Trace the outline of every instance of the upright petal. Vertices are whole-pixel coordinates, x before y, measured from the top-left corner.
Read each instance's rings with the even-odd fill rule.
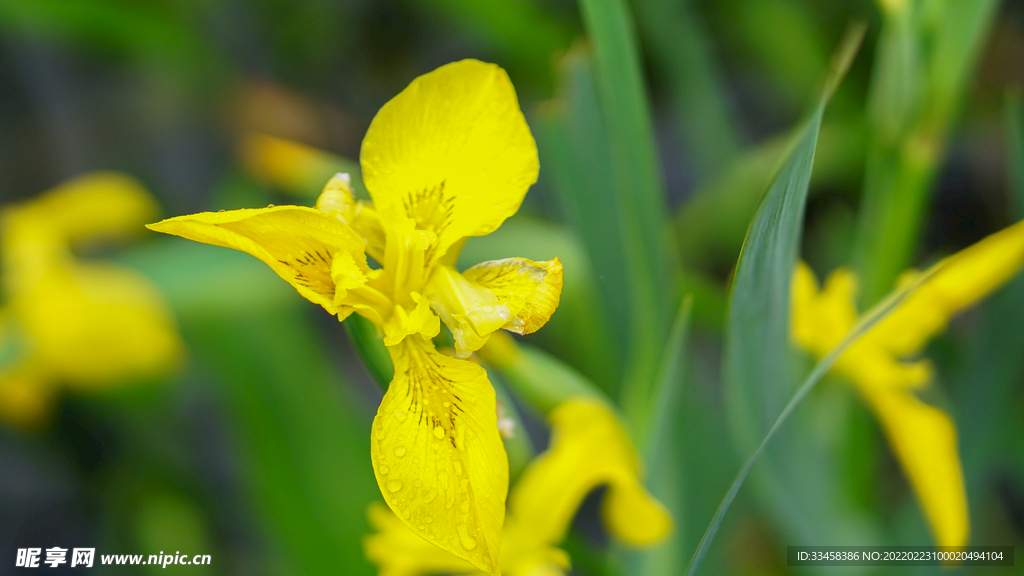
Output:
[[[945,412],[920,401],[908,390],[860,386],[861,390],[876,414],[897,457],[914,490],[938,546],[964,546],[969,542],[969,515],[962,469],[958,453],[956,429],[951,419]]]
[[[169,219],[146,227],[156,231],[176,235],[196,241],[244,251],[262,260],[306,298],[322,306],[330,313],[344,315],[351,311],[335,304],[337,275],[345,266],[332,267],[335,256],[345,252],[362,275],[345,284],[348,291],[364,286],[365,279],[375,274],[367,264],[364,252],[365,242],[344,222],[319,210],[297,206],[280,206],[260,209],[246,209],[221,212],[209,212]],[[390,315],[392,303],[385,297],[367,287],[361,296],[381,309],[380,316]]]
[[[364,181],[386,226],[405,218],[414,218],[418,229],[434,231],[437,239],[428,262],[442,256],[452,244],[465,236],[483,235],[492,231],[517,210],[527,190],[536,180],[539,168],[536,145],[520,109],[513,86],[506,73],[498,66],[473,60],[465,60],[443,66],[414,80],[407,88],[382,107],[372,122],[362,144],[361,159]]]
[[[608,484],[609,490],[603,505],[605,522],[610,531],[621,540],[634,545],[652,544],[668,535],[672,528],[672,520],[666,509],[645,490],[640,480],[640,463],[633,445],[615,415],[600,401],[590,398],[579,397],[563,402],[550,413],[552,428],[551,447],[531,463],[522,475],[510,497],[510,517],[530,530],[539,543],[555,544],[561,540],[585,495],[599,485]]]
[[[913,294],[895,311],[872,330],[871,336],[897,355],[905,356],[917,353],[935,335],[943,330],[952,316],[980,301],[1014,277],[1024,265],[1024,220],[993,234],[936,264],[934,275]],[[907,282],[914,276],[911,272],[901,280]]]
[[[372,426],[371,457],[376,477],[385,501],[401,520],[419,536],[488,573],[497,574],[508,481],[508,461],[497,428],[495,393],[480,365],[438,354],[429,340],[413,334],[389,349],[395,366],[395,377],[382,401]]]

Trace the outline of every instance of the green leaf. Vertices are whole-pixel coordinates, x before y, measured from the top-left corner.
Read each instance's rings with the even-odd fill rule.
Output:
[[[863,25],[850,30],[840,47],[821,98],[798,134],[791,150],[768,189],[751,224],[736,267],[728,308],[723,365],[726,405],[734,438],[740,450],[759,456],[767,442],[759,439],[773,436],[792,408],[792,385],[796,376],[790,363],[789,324],[790,281],[796,263],[817,137],[826,105],[850,63],[864,33]],[[869,539],[863,521],[842,497],[827,448],[821,445],[820,433],[813,433],[808,423],[803,422],[769,457],[758,478],[759,496],[787,536],[804,541],[814,537],[820,543],[862,543]],[[728,497],[726,508],[754,462],[752,458]],[[709,533],[713,536],[720,514]],[[782,411],[785,418],[775,418]]]
[[[673,285],[678,268],[668,223],[665,218],[666,204],[645,82],[641,73],[641,62],[633,19],[624,0],[581,0],[580,7],[587,35],[593,47],[595,79],[609,146],[613,179],[606,185],[613,186],[618,202],[603,208],[616,211],[626,258],[624,273],[629,283],[629,328],[622,394],[629,388],[652,379],[668,332],[675,294]],[[594,202],[589,196],[581,201]],[[586,243],[590,237],[581,234]]]
[[[667,89],[673,101],[687,147],[687,153],[693,157],[696,170],[704,179],[708,176],[717,176],[739,151],[739,140],[712,57],[707,32],[693,1],[666,2],[662,0],[636,0],[635,5],[639,24],[651,53],[652,60],[658,65],[667,82]]]
[[[368,532],[366,505],[379,497],[369,462],[369,421],[366,414],[354,408],[360,405],[348,392],[339,373],[334,370],[310,323],[303,317],[315,311],[298,309],[310,306],[296,297],[293,306],[185,318],[185,333],[204,366],[219,377],[220,389],[239,429],[238,437],[243,446],[245,481],[284,555],[292,561],[298,573],[328,573],[343,565],[348,573],[373,573],[362,554],[361,537]]]
[[[646,386],[637,386],[630,389],[631,394],[623,398],[622,408],[633,431],[638,451],[650,461],[652,456],[664,451],[664,442],[668,441],[669,423],[671,419],[671,408],[679,396],[685,364],[687,338],[689,331],[694,300],[692,295],[686,295],[680,304],[668,339],[660,360],[656,379]]]
[[[895,310],[910,296],[933,277],[939,267],[935,267],[891,294],[861,318],[857,323],[844,337],[842,341],[818,362],[789,400],[752,454],[746,461],[721,502],[696,551],[687,571],[687,576],[695,574],[718,530],[725,515],[754,466],[772,440],[791,416],[797,407],[802,402],[842,355],[875,325]],[[817,534],[818,539],[824,535]]]
[[[1007,95],[1006,112],[1008,147],[1009,152],[1008,159],[1009,177],[1011,184],[1011,209],[1016,219],[1024,218],[1024,92],[1017,90]]]
[[[569,221],[587,254],[598,295],[596,318],[606,318],[609,332],[607,345],[599,354],[608,364],[605,378],[595,378],[608,392],[617,391],[629,336],[631,304],[622,305],[630,302],[629,266],[622,238],[624,233],[617,208],[619,201],[615,191],[609,144],[594,80],[589,51],[583,45],[577,45],[558,63],[559,83],[557,96],[537,111],[537,140],[543,168],[542,177],[549,178]]]
[[[973,70],[999,3],[994,0],[968,2],[939,0],[932,2],[907,2],[885,12],[886,19],[875,50],[876,63],[869,95],[869,122],[870,134],[858,225],[853,252],[854,265],[861,283],[861,304],[872,304],[890,290],[899,275],[913,260],[924,215],[927,210],[933,182],[944,158],[948,132],[971,80]]]
[[[357,314],[351,314],[343,323],[352,344],[363,364],[380,387],[386,391],[394,375],[394,366],[386,347],[374,324],[369,320]]]

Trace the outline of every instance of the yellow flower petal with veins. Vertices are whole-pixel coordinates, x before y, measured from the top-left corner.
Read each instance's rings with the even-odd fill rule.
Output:
[[[498,432],[495,395],[484,370],[477,364],[445,356],[435,351],[432,343],[419,336],[411,336],[389,349],[395,366],[395,376],[380,405],[372,427],[371,457],[377,481],[388,505],[418,535],[486,572],[497,574],[508,481],[508,461]]]
[[[266,263],[281,277],[290,283],[302,296],[326,309],[329,313],[348,315],[343,306],[335,305],[335,279],[332,275],[332,263],[337,253],[347,253],[358,269],[365,275],[373,274],[366,262],[364,251],[365,243],[347,224],[316,209],[296,206],[280,206],[260,209],[246,209],[221,212],[208,212],[168,219],[146,226],[152,230],[179,236],[200,242],[231,248],[249,253]],[[365,283],[354,282],[346,285],[352,290]],[[382,298],[381,305],[387,308],[391,303]]]
[[[465,60],[443,66],[414,80],[407,88],[382,107],[372,122],[364,139],[360,156],[364,181],[386,228],[406,218],[413,218],[418,229],[432,231],[437,238],[426,261],[431,262],[463,237],[489,234],[518,209],[528,188],[536,181],[539,167],[536,146],[519,106],[514,89],[506,73],[500,67],[473,60]]]
[[[503,328],[519,334],[530,334],[541,328],[551,317],[559,303],[563,283],[561,262],[556,258],[550,261],[536,262],[521,258],[509,258],[501,260],[481,263],[466,270],[463,274],[467,279],[487,289],[494,294],[498,300],[509,307],[513,316]]]
[[[665,510],[644,488],[640,481],[638,459],[631,442],[615,414],[600,401],[590,398],[573,398],[559,405],[551,412],[552,440],[549,449],[532,461],[511,493],[499,564],[503,574],[509,576],[564,575],[570,567],[568,555],[556,547],[564,537],[571,521],[586,494],[599,485],[607,484],[609,488],[604,501],[604,523],[619,539],[636,546],[650,545],[667,536],[672,527],[672,519]],[[462,574],[472,570],[469,565],[418,538],[397,518],[378,505],[370,505],[369,516],[376,533],[364,539],[364,547],[368,558],[379,566],[380,573],[392,576],[416,576],[440,573]]]

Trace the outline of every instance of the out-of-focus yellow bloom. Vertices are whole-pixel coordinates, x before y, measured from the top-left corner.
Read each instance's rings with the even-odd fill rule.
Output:
[[[0,311],[0,383],[0,417],[26,428],[43,424],[52,411],[52,401],[61,385],[80,390],[106,387],[166,373],[180,354],[181,344],[173,319],[157,289],[145,278],[132,271],[107,263],[75,259],[70,248],[91,241],[123,237],[138,231],[157,212],[153,200],[134,180],[116,173],[96,173],[74,179],[29,202],[4,208],[0,215],[0,247],[5,304]]]
[[[568,555],[557,547],[566,534],[572,519],[586,494],[599,485],[609,485],[602,504],[605,525],[614,536],[633,546],[649,546],[666,537],[672,529],[672,519],[663,506],[650,495],[640,482],[640,463],[633,446],[615,415],[600,401],[585,396],[565,401],[551,412],[552,439],[550,448],[530,464],[511,493],[499,565],[503,573],[510,576],[564,575],[570,565]],[[414,576],[438,573],[472,573],[474,567],[418,537],[384,507],[377,504],[369,508],[370,521],[377,532],[366,538],[364,545],[367,557],[379,566],[381,576]]]
[[[939,263],[926,273],[930,276],[913,294],[857,341],[835,364],[834,371],[853,381],[879,420],[916,494],[938,545],[965,546],[969,536],[969,519],[955,426],[946,412],[920,401],[913,392],[930,382],[934,369],[929,361],[916,358],[930,339],[944,329],[952,316],[987,296],[1014,276],[1024,264],[1024,221],[990,236]],[[791,332],[795,343],[821,357],[828,353],[857,322],[856,279],[850,269],[839,269],[830,274],[820,292],[814,273],[803,263],[799,263],[793,278]],[[899,282],[912,282],[920,272],[908,270]]]
[[[453,266],[466,237],[490,234],[518,208],[538,172],[537,150],[507,74],[495,65],[467,60],[447,65],[418,78],[377,113],[361,146],[362,176],[374,202],[355,201],[347,175],[338,175],[327,184],[315,207],[284,206],[184,216],[149,226],[154,230],[245,251],[261,259],[305,297],[342,319],[355,312],[377,324],[394,363],[396,373],[374,419],[371,452],[376,479],[387,504],[413,532],[486,572],[496,573],[508,482],[508,460],[497,429],[495,394],[482,367],[464,359],[484,344],[492,332],[502,328],[525,335],[543,326],[557,306],[563,280],[559,261],[535,262],[519,258],[485,262],[460,273]],[[442,319],[454,335],[456,358],[436,352],[431,339],[439,333]]]

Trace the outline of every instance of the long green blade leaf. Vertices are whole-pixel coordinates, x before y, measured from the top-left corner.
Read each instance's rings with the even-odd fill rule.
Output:
[[[875,325],[893,311],[932,277],[939,268],[937,267],[922,275],[881,302],[858,322],[835,348],[817,363],[805,380],[789,400],[759,445],[747,460],[728,490],[698,547],[687,571],[687,576],[695,573],[715,536],[724,517],[754,465],[763,453],[770,442],[799,405],[821,379],[844,353]]]
[[[748,231],[739,259],[730,296],[726,332],[723,371],[727,395],[726,404],[734,437],[742,451],[750,451],[759,446],[792,394],[793,373],[790,369],[789,326],[790,279],[795,266],[818,133],[826,105],[852,59],[864,32],[863,25],[850,30],[841,45],[821,98],[800,131],[791,150],[765,195]],[[856,532],[858,525],[840,505],[835,482],[817,460],[819,456],[805,449],[806,439],[794,436],[783,445],[788,451],[772,454],[771,467],[761,478],[760,494],[791,537],[804,537],[830,530],[826,540],[862,541],[866,539]]]
[[[587,34],[594,48],[595,73],[611,154],[613,179],[609,184],[615,188],[619,204],[607,208],[618,210],[627,267],[624,271],[629,282],[630,324],[627,361],[623,389],[653,379],[669,325],[677,263],[672,251],[674,247],[666,218],[666,204],[645,83],[641,73],[641,63],[634,22],[624,0],[581,0],[580,5]]]

